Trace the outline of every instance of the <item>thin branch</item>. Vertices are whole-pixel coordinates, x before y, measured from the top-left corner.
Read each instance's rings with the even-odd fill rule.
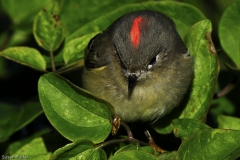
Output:
[[[122,139],[117,139],[111,140],[104,142],[101,143],[96,145],[95,147],[97,148],[98,147],[102,147],[100,148],[105,147],[113,144],[125,142],[130,142],[138,144],[145,146],[148,146],[148,144],[137,139],[133,138],[126,138]]]
[[[129,140],[130,139],[134,139],[133,136],[133,135],[129,127],[126,123],[121,121],[121,126],[123,126],[127,132]]]
[[[228,94],[235,86],[238,81],[239,77],[238,75],[235,75],[231,82],[224,88],[220,91],[217,93],[215,93],[213,98],[216,99],[224,96]]]
[[[116,143],[129,142],[136,143],[136,144],[145,146],[150,145],[144,142],[134,138],[130,128],[125,122],[120,121],[120,125],[124,127],[127,133],[128,137],[123,139],[117,139],[111,140],[104,142],[101,143],[96,145],[95,147],[105,147],[109,145],[116,144]],[[116,121],[118,121],[117,119]],[[115,128],[114,126],[113,128]]]
[[[50,57],[51,61],[52,71],[55,72],[56,70],[55,66],[54,59],[53,51],[50,51]]]
[[[114,144],[128,141],[130,140],[127,138],[125,139],[119,139],[111,140],[104,142],[103,142],[94,146],[97,148],[100,147],[101,148]]]

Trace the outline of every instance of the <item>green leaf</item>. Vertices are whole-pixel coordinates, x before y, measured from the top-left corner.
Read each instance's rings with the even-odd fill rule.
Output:
[[[178,155],[177,151],[174,151],[170,152],[166,152],[162,153],[157,156],[159,160],[178,160],[178,156],[177,158]]]
[[[61,77],[53,73],[49,73],[42,76],[39,81],[38,86],[40,100],[45,112],[47,117],[51,123],[63,136],[72,141],[81,138],[86,138],[96,143],[102,142],[109,135],[112,126],[110,120],[113,114],[113,108],[110,104],[103,100],[97,98],[93,96],[89,93],[79,88],[72,84],[68,81]]]
[[[240,130],[240,119],[235,117],[228,116],[222,115],[221,115],[220,116],[219,115],[217,119],[218,123],[218,128],[231,129]]]
[[[16,129],[15,127],[15,131],[16,131],[22,128],[31,122],[37,117],[43,113],[43,112],[40,102],[36,102],[30,101],[28,102],[27,102],[21,106],[22,113],[22,117],[21,118],[18,122],[18,125]]]
[[[131,150],[127,151],[124,151],[117,154],[116,154],[109,159],[110,160],[129,160],[127,159],[136,160],[157,160],[159,159],[155,156],[146,152],[138,150]]]
[[[153,155],[157,155],[159,153],[155,150],[154,149],[154,148],[150,146],[143,146],[139,148],[140,151],[144,151],[145,152]]]
[[[171,113],[160,119],[154,123],[153,122],[152,126],[154,129],[155,130],[159,133],[162,134],[167,134],[172,133],[173,129],[172,120],[173,119],[177,118],[174,113],[176,111],[172,110]],[[173,118],[172,116],[173,114]]]
[[[36,160],[46,160],[50,159],[51,155],[51,153],[45,153],[47,154],[36,155],[32,155],[27,158],[31,159],[29,158]]]
[[[144,10],[148,9],[151,10],[155,10],[164,13],[174,20],[173,21],[176,23],[176,26],[182,38],[186,34],[190,27],[197,22],[202,20],[205,19],[204,15],[196,8],[190,5],[184,3],[180,3],[169,1],[163,1],[159,2],[147,2],[139,4],[132,4],[126,5],[109,13],[90,22],[80,28],[75,32],[71,35],[66,38],[66,42],[83,35],[90,33],[102,31],[104,30],[117,19],[121,16],[130,12],[138,10]]]
[[[0,133],[0,142],[2,142],[8,139],[8,137],[14,133],[15,131],[15,129],[19,123],[18,123],[21,118],[23,114],[23,110],[22,110],[19,108],[18,107],[7,104],[2,104],[1,102],[0,113],[0,128],[1,132]]]
[[[75,160],[76,158],[79,159],[87,160],[87,159],[91,160],[90,159],[102,160],[106,160],[107,158],[107,156],[103,149],[97,148],[92,148],[78,154],[77,156],[70,158],[70,160]]]
[[[19,107],[20,106],[14,106],[7,104],[5,104],[1,103],[0,112],[0,131],[1,129],[0,136],[0,142],[2,142],[8,139],[8,137],[12,135],[15,132],[22,128],[28,124],[32,121],[43,112],[40,104],[38,103],[40,102],[30,102],[32,101],[28,102]]]
[[[92,38],[98,33],[96,32],[88,34],[87,34],[81,37],[77,38],[74,39],[68,42],[65,46],[63,52],[63,57],[66,64],[68,64],[70,62],[76,62],[78,60],[83,58],[84,56],[84,50],[88,44],[91,39]]]
[[[51,160],[65,159],[76,158],[80,155],[79,154],[87,150],[92,149],[93,149],[94,145],[94,143],[89,140],[85,139],[78,139],[74,141],[74,142],[56,150],[51,157]]]
[[[46,154],[47,150],[44,144],[43,138],[39,137],[37,138],[32,139],[29,143],[23,145],[19,150],[12,154],[13,155],[24,155],[29,156],[30,159],[32,157],[29,155],[32,155]]]
[[[39,137],[32,140],[32,141],[27,144],[23,146],[14,154],[12,155],[17,159],[34,159],[38,160],[36,159],[46,158],[50,157],[51,153],[48,153],[46,148],[44,144],[44,142],[42,138]]]
[[[128,144],[130,145],[127,145],[121,148],[117,151],[116,150],[115,155],[120,153],[123,152],[133,150],[137,150],[146,152],[151,154],[155,154],[155,151],[152,147],[148,146],[144,146],[142,147],[138,145],[132,144]]]
[[[14,32],[12,33],[9,31],[4,32],[1,36],[0,38],[1,40],[0,44],[6,43],[5,44],[4,50],[6,48],[7,48],[21,45],[27,43],[27,40],[29,40],[29,35],[31,31],[32,33],[32,26],[31,24],[31,29],[30,31],[14,30]],[[8,43],[5,42],[8,41]]]
[[[45,49],[49,51],[55,51],[59,47],[63,40],[65,35],[64,34],[64,28],[59,18],[59,6],[58,2],[54,1],[52,3],[41,10],[36,17],[34,22],[33,31],[35,38],[38,44]]]
[[[235,107],[233,103],[226,97],[220,97],[222,98],[214,99],[213,99],[209,112],[215,117],[216,117],[222,114],[233,114],[235,110]]]
[[[49,130],[51,129],[46,129],[35,133],[29,137],[25,139],[11,143],[8,147],[7,152],[8,155],[28,155],[43,154],[47,153],[46,150],[45,146],[42,145],[43,143],[43,142],[39,136],[41,136],[51,131]],[[28,144],[32,144],[37,150],[33,152],[27,153],[29,151],[25,151],[26,147],[30,145]],[[34,143],[33,141],[37,141],[39,143]],[[37,146],[39,145],[41,145],[38,149]],[[22,152],[23,152],[25,153],[21,153]]]
[[[85,139],[78,139],[72,143],[65,146],[61,148],[54,152],[50,159],[50,160],[67,159],[87,159],[85,160],[97,159],[101,160],[107,158],[105,152],[100,148],[94,148],[94,143],[89,140]]]
[[[34,18],[37,14],[41,7],[51,2],[51,0],[40,0],[42,1],[25,0],[17,1],[13,0],[9,0],[5,1],[3,0],[1,1],[0,1],[2,8],[10,17],[13,23],[18,26],[21,25],[21,29],[27,30],[26,29],[26,28],[30,31],[29,29],[32,27],[32,23]]]
[[[239,29],[240,23],[240,18],[239,20],[240,14],[240,0],[236,0],[233,4],[228,7],[224,12],[219,23],[219,36],[221,45],[226,53],[232,61],[235,64],[226,64],[230,67],[228,68],[236,68],[239,72],[240,68],[240,38],[239,40],[240,34],[240,27]]]
[[[210,129],[210,127],[203,123],[196,120],[190,119],[184,118],[186,119],[177,119],[173,120],[173,123],[172,121],[174,127],[174,131],[173,129],[174,134],[176,137],[180,137],[183,141],[184,140],[190,136],[191,135],[200,130],[206,129]]]
[[[209,106],[210,106],[215,89],[216,81],[218,76],[219,70],[219,64],[217,55],[213,44],[211,38],[211,32],[212,28],[210,20],[204,20],[194,25],[186,36],[185,40],[187,48],[189,49],[190,53],[194,58],[194,77],[190,95],[186,106],[181,114],[180,118],[190,118],[202,121],[203,122],[205,121]]]
[[[104,1],[93,1],[95,0],[88,1],[84,0],[80,1],[78,0],[74,0],[68,1],[70,0],[61,1],[59,0],[60,6],[62,6],[60,16],[64,25],[66,28],[67,35],[71,34],[73,32],[81,27],[88,22],[89,22],[116,9],[116,8],[132,3],[139,3],[147,0],[131,0],[111,1],[112,0]]]
[[[0,55],[8,59],[15,61],[19,63],[30,67],[41,71],[46,71],[46,62],[43,57],[39,52],[39,51],[33,48],[25,47],[11,47],[6,49],[1,52],[0,51]]]
[[[234,73],[239,74],[240,73],[240,69],[238,67],[234,67],[236,66],[231,64],[233,62],[228,63],[230,62],[226,62],[224,63],[226,67],[226,68],[233,72]]]
[[[183,160],[181,159],[188,160],[199,159],[199,158],[208,160],[213,159],[221,160],[225,159],[232,160],[237,158],[240,154],[240,131],[221,129],[206,129],[195,133],[185,140],[181,145],[178,151],[178,156],[179,160]]]

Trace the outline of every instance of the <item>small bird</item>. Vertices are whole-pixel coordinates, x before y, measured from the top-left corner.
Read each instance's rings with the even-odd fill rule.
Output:
[[[82,87],[96,96],[109,101],[113,106],[117,115],[125,122],[142,121],[153,121],[165,115],[178,105],[183,98],[189,87],[193,78],[193,67],[194,61],[176,30],[174,22],[164,14],[159,12],[148,10],[142,10],[129,13],[119,18],[104,31],[92,38],[87,47],[85,53],[84,66],[82,74]]]

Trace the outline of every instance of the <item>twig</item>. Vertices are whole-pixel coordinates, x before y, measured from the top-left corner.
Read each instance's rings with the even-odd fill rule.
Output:
[[[52,71],[55,72],[56,70],[55,66],[54,59],[53,51],[50,51],[50,57],[51,61]]]
[[[149,145],[148,144],[137,139],[133,138],[129,139],[131,138],[126,138],[122,139],[117,139],[111,140],[104,142],[101,143],[96,145],[95,147],[97,148],[98,147],[102,147],[100,148],[105,147],[106,147],[106,146],[118,143],[125,142],[131,142],[145,146]]]
[[[224,96],[228,94],[235,86],[238,81],[239,77],[238,75],[235,75],[231,82],[223,89],[217,93],[214,94],[213,98],[216,99]]]
[[[120,123],[122,127],[123,126],[124,127],[127,133],[128,137],[123,139],[117,139],[111,140],[104,142],[101,143],[95,146],[96,147],[106,147],[106,146],[118,143],[125,142],[131,142],[141,145],[145,146],[150,145],[133,137],[133,135],[130,128],[129,127],[126,123],[121,121]]]
[[[130,139],[134,139],[133,136],[133,135],[129,127],[126,123],[121,121],[121,126],[123,126],[127,132],[129,140]]]

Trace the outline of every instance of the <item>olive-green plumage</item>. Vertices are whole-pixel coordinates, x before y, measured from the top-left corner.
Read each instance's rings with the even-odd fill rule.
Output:
[[[89,43],[85,56],[85,66],[82,75],[82,87],[89,91],[93,94],[110,102],[114,107],[116,113],[123,121],[135,121],[140,120],[145,121],[150,120],[154,120],[163,116],[177,106],[187,91],[191,83],[193,76],[193,59],[189,54],[183,42],[176,31],[173,21],[163,14],[155,11],[138,11],[125,15],[116,21],[105,31],[94,37]],[[137,18],[137,24],[134,24]],[[132,37],[134,34],[134,41]]]

